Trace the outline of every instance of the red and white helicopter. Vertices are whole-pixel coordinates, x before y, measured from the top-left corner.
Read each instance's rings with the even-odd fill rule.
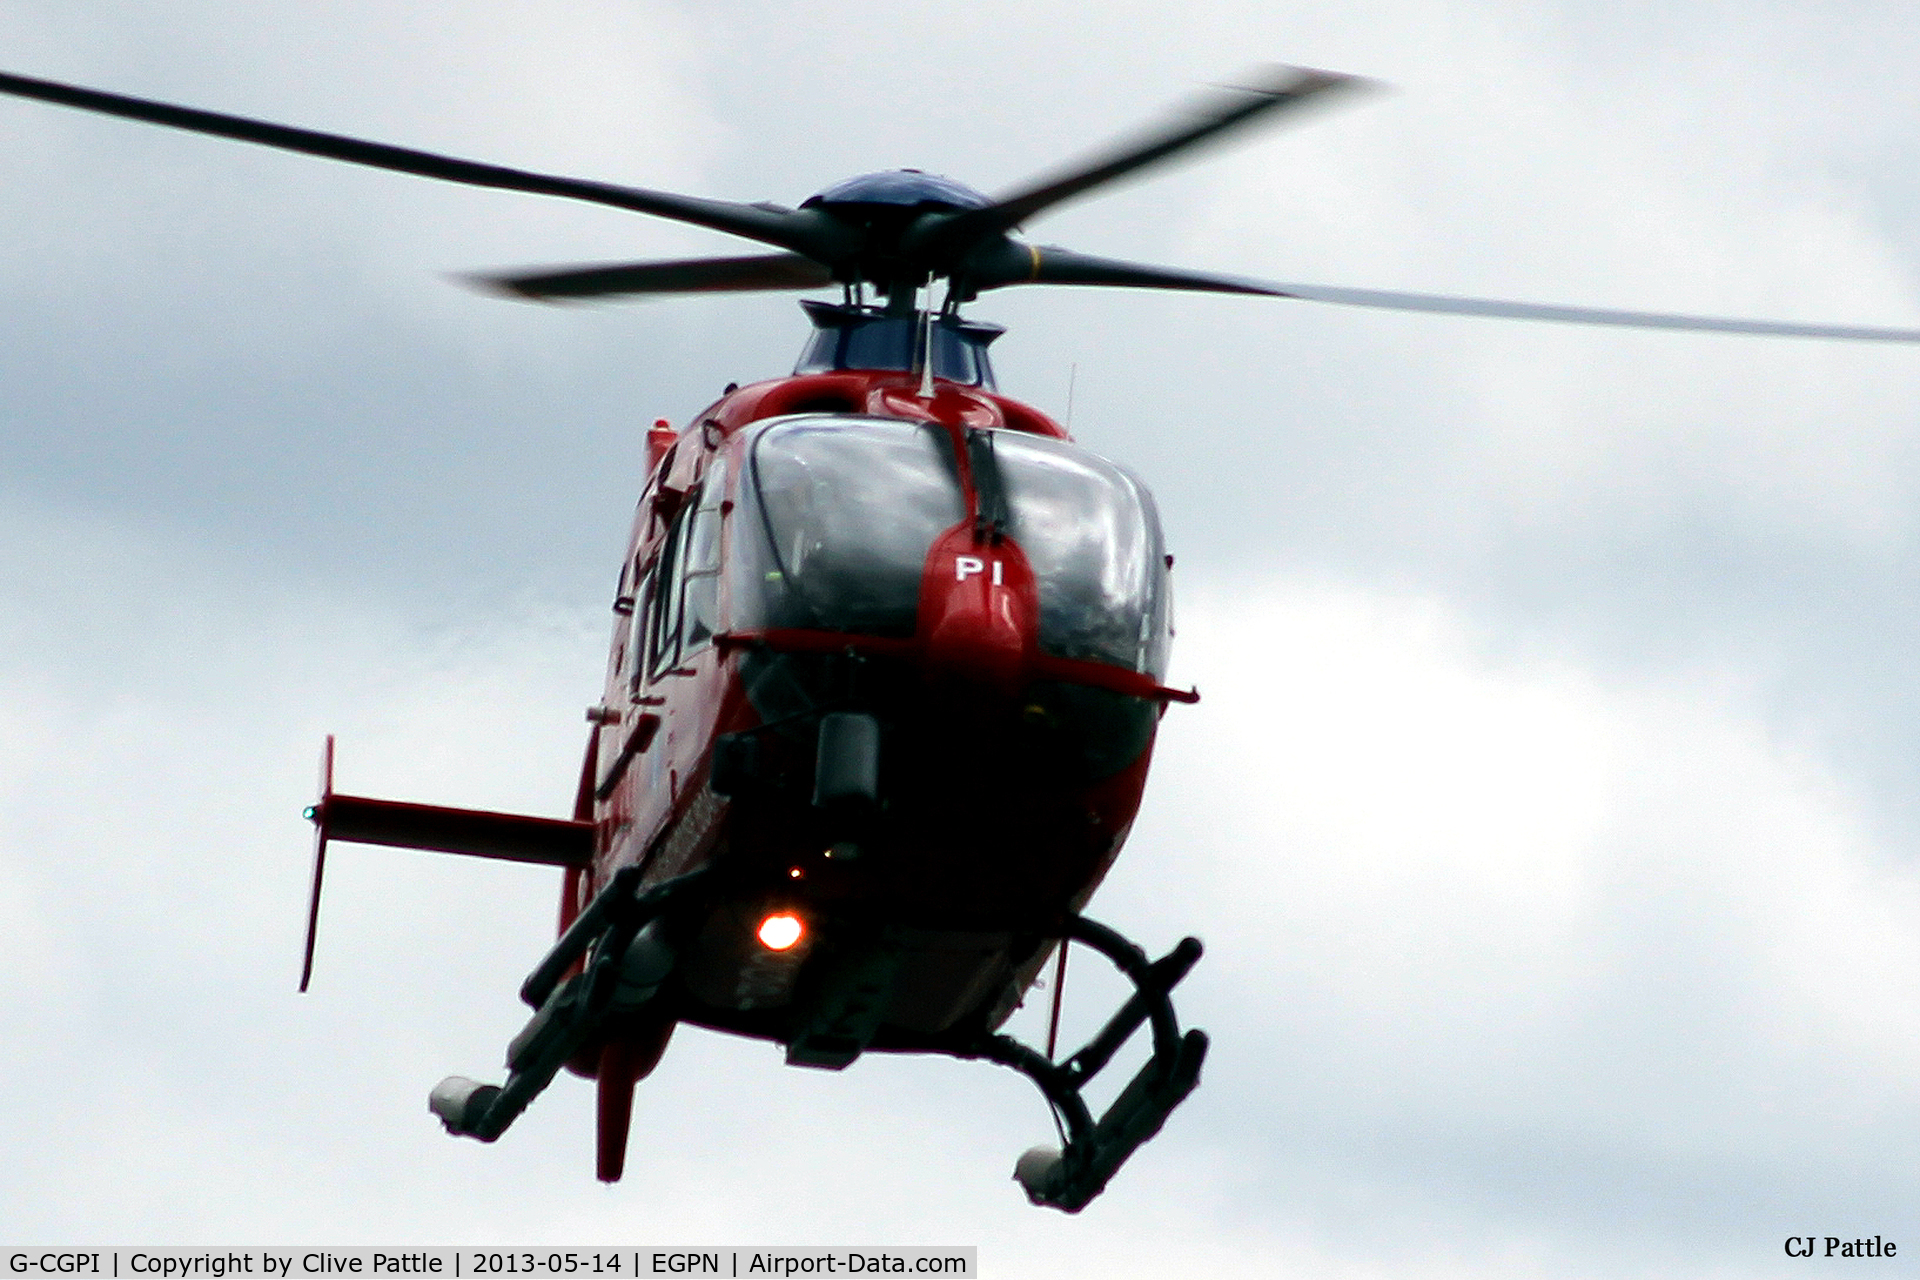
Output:
[[[333,791],[331,739],[325,752],[302,991],[310,977],[327,845],[338,839],[562,867],[559,939],[520,988],[534,1015],[509,1047],[503,1085],[443,1080],[429,1101],[450,1132],[493,1142],[564,1066],[598,1082],[598,1176],[621,1177],[633,1092],[682,1022],[779,1042],[791,1064],[840,1070],[868,1051],[940,1053],[1009,1065],[1040,1086],[1065,1140],[1021,1156],[1015,1174],[1033,1203],[1079,1211],[1197,1084],[1208,1037],[1178,1026],[1169,994],[1202,953],[1189,937],[1158,959],[1081,913],[1124,843],[1144,789],[1159,717],[1197,694],[1167,687],[1171,563],[1148,490],[1123,469],[1075,445],[1059,422],[996,391],[988,351],[1001,329],[958,312],[985,291],[1021,284],[1107,285],[1235,293],[1482,316],[1875,341],[1920,342],[1920,331],[1695,317],[1278,283],[1107,259],[1016,239],[1012,232],[1068,199],[1357,82],[1336,73],[1272,67],[1204,95],[1167,123],[996,198],[915,169],[871,173],[830,186],[795,208],[714,200],[524,171],[2,73],[0,92],[419,176],[598,203],[720,230],[776,249],[753,256],[607,265],[481,277],[489,288],[536,300],[701,292],[838,289],[839,302],[803,301],[813,329],[792,375],[729,390],[676,432],[660,421],[648,435],[647,473],[615,590],[613,640],[570,819],[555,819],[382,800]],[[1000,1033],[1048,963],[1075,940],[1108,956],[1135,988],[1091,1042],[1063,1059]],[[1144,1024],[1152,1036],[1148,1060],[1097,1120],[1082,1089]]]

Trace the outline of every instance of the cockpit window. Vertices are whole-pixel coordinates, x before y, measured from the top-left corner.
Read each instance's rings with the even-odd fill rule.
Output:
[[[886,419],[808,416],[773,421],[747,445],[748,466],[728,550],[733,625],[744,629],[803,628],[892,637],[913,636],[926,558],[935,539],[967,517],[949,436],[938,427]],[[982,489],[1002,495],[1007,534],[1023,549],[1038,581],[1041,650],[1054,656],[1121,666],[1160,678],[1166,662],[1169,606],[1161,533],[1154,507],[1145,487],[1117,466],[1064,442],[1002,429],[991,433],[990,447],[969,450],[975,468],[990,467],[994,475]]]
[[[1065,442],[1011,431],[995,431],[992,450],[1009,509],[1009,532],[1025,553],[1035,573],[1039,592],[1041,648],[1055,656],[1124,666],[1159,677],[1163,674],[1168,650],[1169,607],[1163,546],[1156,512],[1147,488],[1114,464]]]
[[[882,419],[805,417],[778,421],[761,431],[748,447],[755,519],[738,525],[732,543],[736,566],[735,626],[812,628],[901,637],[913,635],[923,568],[934,538],[966,517],[963,500],[946,433],[932,426]]]

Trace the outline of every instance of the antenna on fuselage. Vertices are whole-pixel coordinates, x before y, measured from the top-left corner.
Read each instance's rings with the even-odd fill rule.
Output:
[[[933,285],[930,281],[927,287],[926,307],[922,313],[920,352],[921,380],[919,395],[921,399],[930,400],[934,397],[934,332],[935,314],[933,306]]]

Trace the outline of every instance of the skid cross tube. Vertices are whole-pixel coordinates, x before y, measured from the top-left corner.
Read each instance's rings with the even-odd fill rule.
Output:
[[[455,1076],[444,1081],[430,1094],[429,1105],[451,1133],[490,1143],[499,1137],[605,1023],[614,1001],[621,965],[639,933],[705,878],[704,867],[637,893],[639,869],[623,868],[579,915],[523,984],[521,996],[537,1010],[507,1050],[508,1081],[502,1086],[483,1085]],[[587,959],[580,973],[565,975],[583,956]]]
[[[1199,959],[1204,948],[1197,938],[1186,937],[1166,956],[1149,964],[1142,950],[1109,928],[1084,919],[1076,919],[1067,936],[1090,944],[1105,953],[1136,984],[1136,991],[1091,1042],[1067,1059],[1063,1068],[1076,1087],[1098,1073],[1144,1020],[1151,1018],[1155,1058],[1170,1057],[1178,1049],[1179,1029],[1167,995]]]
[[[1022,1157],[1014,1172],[1032,1202],[1075,1213],[1096,1198],[1131,1153],[1158,1131],[1170,1113],[1196,1085],[1208,1045],[1206,1033],[1196,1029],[1181,1034],[1169,994],[1203,953],[1201,942],[1188,936],[1160,960],[1150,961],[1143,950],[1109,927],[1077,915],[1069,916],[1061,932],[1061,947],[1078,940],[1105,954],[1134,984],[1135,992],[1083,1048],[1059,1063],[1006,1035],[984,1036],[970,1054],[1017,1069],[1037,1085],[1063,1123],[1065,1149],[1035,1148]],[[1097,1122],[1080,1092],[1142,1023],[1150,1023],[1154,1045],[1152,1055]]]

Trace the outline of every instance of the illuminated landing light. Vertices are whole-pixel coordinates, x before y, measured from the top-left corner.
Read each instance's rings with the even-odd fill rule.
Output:
[[[796,880],[803,878],[803,872],[801,868],[796,866],[789,869],[789,877]]]
[[[761,923],[757,931],[758,940],[771,951],[788,951],[800,941],[804,930],[802,923],[797,916],[784,912],[767,916]]]

